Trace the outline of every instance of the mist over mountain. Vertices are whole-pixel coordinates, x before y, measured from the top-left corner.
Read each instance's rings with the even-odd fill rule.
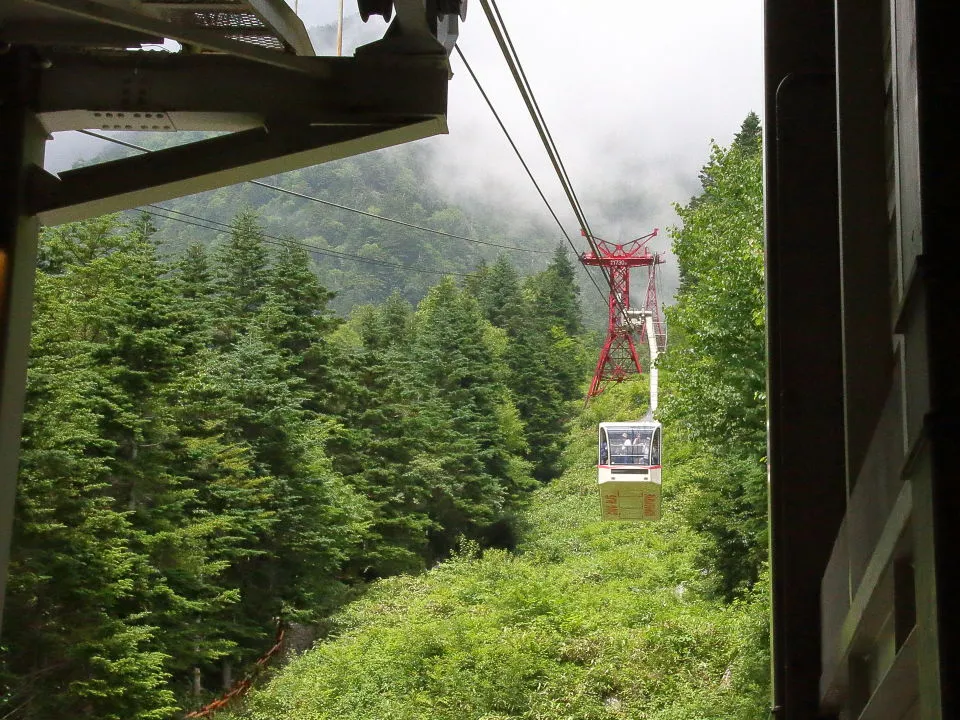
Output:
[[[568,42],[564,34],[568,19],[554,17],[547,32],[531,35],[525,31],[532,14],[527,9],[504,6],[518,46],[594,232],[612,241],[626,241],[660,227],[660,235],[651,242],[651,249],[669,254],[661,272],[665,301],[673,297],[678,281],[667,228],[677,222],[672,203],[685,203],[697,190],[696,171],[709,156],[710,138],[734,133],[748,106],[729,111],[733,101],[710,103],[693,112],[694,59],[659,38],[637,49],[636,72],[610,61],[623,50],[612,38],[604,46],[606,58],[594,53],[580,54],[578,64],[570,65],[577,41]],[[382,184],[370,192],[341,196],[329,189],[328,198],[354,207],[359,199],[409,222],[425,223],[439,208],[456,208],[479,234],[552,246],[566,242],[458,59],[453,58],[448,135],[425,139],[405,148],[388,149],[320,171],[314,180],[307,170],[274,178],[280,184],[302,181],[319,191],[326,179],[367,168],[374,175],[406,163],[416,174],[417,192],[403,194],[407,205],[391,197],[391,188]],[[221,204],[211,203],[209,194],[174,202],[174,206],[211,213],[220,222],[229,222],[226,209],[240,206],[263,210],[269,233],[310,239],[319,234],[329,243],[332,230],[317,231],[326,222],[353,228],[353,243],[331,242],[343,252],[379,252],[398,243],[411,244],[398,255],[418,261],[436,260],[432,268],[465,273],[496,256],[464,243],[431,246],[429,253],[412,235],[392,232],[386,245],[372,237],[387,230],[363,230],[370,218],[345,217],[343,212],[317,206],[292,213],[290,199],[268,198],[269,192],[249,187],[219,196]],[[576,222],[489,34],[482,13],[475,11],[461,27],[461,44],[573,242],[579,250],[586,249]],[[59,133],[47,149],[47,168],[53,172],[123,151],[77,133]],[[334,10],[305,5],[299,10],[310,25],[309,33],[319,55],[335,54],[337,31]],[[343,55],[382,37],[387,25],[377,17],[364,24],[348,5],[343,32]],[[346,299],[367,297],[359,288],[391,281],[329,275],[324,279]],[[672,68],[687,74],[688,80],[670,88],[670,96],[661,96],[656,77]],[[584,286],[587,315],[606,316],[605,303],[588,281]],[[188,240],[185,229],[174,231],[173,222],[159,221],[162,234],[181,244]],[[417,299],[425,286],[407,279],[399,286],[412,301]],[[642,53],[660,52],[658,67],[643,67]],[[708,54],[724,39],[711,37],[702,50]],[[162,143],[185,142],[182,134],[169,134]],[[124,134],[123,138],[147,143],[139,134]],[[694,97],[709,99],[714,92],[701,83],[706,93]],[[192,227],[189,232],[207,237],[211,232]],[[383,279],[383,265],[368,275]],[[635,294],[642,285],[638,277],[633,283]],[[349,281],[351,288],[333,287]]]

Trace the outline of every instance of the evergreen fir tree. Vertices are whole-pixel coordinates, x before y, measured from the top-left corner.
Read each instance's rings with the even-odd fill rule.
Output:
[[[575,269],[563,247],[558,247],[555,251],[550,263],[544,271],[533,276],[528,281],[527,286],[531,292],[539,315],[544,318],[549,318],[554,323],[560,325],[568,336],[573,337],[583,332],[582,315],[579,287],[576,282]]]
[[[215,338],[220,344],[228,344],[234,340],[256,312],[260,310],[267,297],[269,256],[263,240],[263,232],[254,213],[246,211],[237,215],[232,222],[230,237],[217,248],[214,281],[216,300],[217,332]]]
[[[182,297],[192,300],[202,301],[209,298],[213,292],[213,275],[207,252],[202,244],[195,242],[187,246],[184,252],[174,264],[176,275],[175,284]]]
[[[341,381],[340,372],[325,338],[339,323],[329,312],[327,305],[333,295],[321,285],[305,250],[290,241],[280,248],[268,273],[266,300],[253,319],[259,332],[270,345],[279,349],[291,363],[290,370],[305,382],[305,408],[315,412],[340,410],[337,387]]]
[[[488,320],[504,331],[507,343],[503,358],[509,369],[505,378],[525,430],[525,456],[533,465],[535,478],[545,481],[559,475],[568,400],[576,396],[582,368],[574,344],[567,335],[567,328],[579,329],[581,325],[578,295],[572,266],[564,253],[558,249],[547,269],[530,278],[522,286],[515,270],[503,256],[479,278],[473,278],[471,286]]]
[[[486,319],[495,326],[507,330],[524,311],[524,301],[521,294],[520,276],[506,256],[500,255],[496,261],[475,284],[477,288],[473,293]]]
[[[744,120],[739,131],[735,136],[733,145],[746,155],[751,156],[757,155],[760,151],[761,131],[760,120],[756,113],[751,111]]]
[[[174,708],[164,665],[180,648],[158,632],[170,616],[160,598],[180,598],[157,566],[155,534],[187,500],[176,479],[166,471],[164,443],[171,429],[156,390],[174,373],[178,360],[177,330],[166,322],[167,299],[146,224],[125,232],[115,217],[66,227],[44,237],[44,255],[55,274],[38,277],[33,359],[31,368],[10,602],[23,622],[6,637],[13,650],[7,666],[22,677],[41,676],[41,688],[19,688],[35,717],[92,713],[104,717],[162,717]],[[66,693],[43,692],[43,688],[67,687]]]
[[[503,379],[507,368],[498,360],[490,342],[476,301],[468,294],[457,290],[452,281],[446,280],[435,287],[421,303],[416,314],[416,337],[411,354],[424,401],[419,417],[424,437],[428,438],[434,451],[414,460],[417,481],[433,488],[432,515],[443,528],[464,528],[468,535],[497,520],[529,489],[527,478],[512,459],[500,420],[507,397]],[[449,548],[453,539],[447,533],[435,532],[432,538],[437,549]]]

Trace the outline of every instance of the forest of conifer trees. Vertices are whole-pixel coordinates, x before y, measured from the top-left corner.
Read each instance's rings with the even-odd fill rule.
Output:
[[[241,210],[216,243],[165,239],[148,215],[108,216],[45,230],[41,239],[21,467],[0,672],[0,716],[28,720],[57,717],[162,720],[199,708],[253,670],[281,627],[300,629],[318,645],[233,712],[240,718],[451,718],[759,717],[765,702],[767,649],[762,213],[759,123],[751,113],[730,148],[714,145],[696,196],[676,210],[682,224],[670,230],[683,284],[667,314],[672,339],[663,363],[661,412],[665,433],[665,522],[654,527],[596,522],[594,438],[597,421],[636,418],[645,410],[642,384],[615,389],[584,411],[580,398],[596,353],[581,313],[576,267],[560,247],[538,273],[501,257],[462,277],[441,279],[413,306],[400,291],[339,317],[308,250],[294,240],[278,242],[265,236],[263,217]]]
[[[227,239],[208,249],[197,243],[167,258],[154,240],[151,219],[111,216],[45,230],[41,246],[18,504],[5,634],[3,705],[22,717],[162,718],[210,699],[270,646],[278,621],[314,626],[373,579],[424,568],[447,556],[463,539],[507,547],[514,542],[514,517],[535,485],[557,476],[565,420],[584,371],[577,290],[570,261],[559,249],[547,269],[525,279],[503,258],[459,285],[444,279],[414,308],[396,294],[381,305],[358,307],[345,322],[326,309],[332,294],[321,286],[306,251],[294,243],[268,247],[255,214],[240,213]]]

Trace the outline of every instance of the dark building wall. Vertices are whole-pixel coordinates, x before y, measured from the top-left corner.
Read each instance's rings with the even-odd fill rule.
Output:
[[[957,165],[957,57],[950,36],[958,11],[948,3],[913,0],[809,2],[767,0],[767,229],[770,320],[770,432],[775,701],[781,717],[936,718],[957,716],[955,619],[950,605],[959,565],[955,559],[960,521],[956,484],[958,466],[956,348],[959,284],[946,278],[958,260],[950,207],[957,183],[949,169]],[[809,331],[817,349],[815,362],[807,366],[806,382],[823,406],[819,411],[825,454],[820,472],[806,474],[795,465],[795,449],[814,415],[791,395],[800,376],[789,356]],[[812,331],[796,328],[803,263],[795,257],[797,233],[790,224],[806,221],[808,249],[823,265],[805,279],[813,288]],[[819,505],[823,513],[804,528],[808,509]],[[820,631],[814,639],[808,631],[814,615]],[[807,87],[785,94],[802,78]]]
[[[765,202],[767,253],[769,432],[772,579],[775,625],[773,637],[775,704],[787,718],[814,717],[817,713],[819,645],[819,583],[843,514],[845,496],[837,178],[833,11],[831,3],[770,2],[766,6]]]

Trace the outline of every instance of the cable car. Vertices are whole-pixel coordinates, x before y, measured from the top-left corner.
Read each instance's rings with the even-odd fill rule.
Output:
[[[659,422],[651,420],[628,422],[603,422],[599,426],[598,456],[598,481],[601,506],[601,517],[605,520],[655,521],[661,518],[661,445],[662,428]]]

